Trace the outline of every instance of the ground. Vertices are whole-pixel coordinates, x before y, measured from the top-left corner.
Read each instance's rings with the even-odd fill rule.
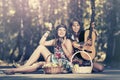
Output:
[[[106,68],[103,72],[99,73],[82,74],[71,74],[73,73],[67,74],[45,74],[41,73],[41,70],[37,71],[38,72],[29,73],[25,74],[17,73],[13,75],[7,75],[3,73],[2,74],[2,70],[8,68],[5,66],[1,67],[0,68],[0,80],[120,80],[120,71],[119,67],[118,69],[108,68]]]

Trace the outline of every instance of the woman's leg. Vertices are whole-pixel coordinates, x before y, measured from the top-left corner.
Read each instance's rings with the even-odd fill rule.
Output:
[[[47,56],[51,55],[51,53],[46,47],[39,45],[41,46],[38,46],[29,59],[26,64],[20,67],[16,68],[14,68],[4,71],[4,73],[9,74],[9,73],[22,72],[33,72],[34,71],[38,68],[44,65],[45,61],[44,64],[43,62],[35,63],[38,59],[40,56],[41,55],[43,55],[44,59],[46,59],[48,57],[48,59],[46,61],[49,62],[50,61],[50,57],[49,57]]]
[[[12,74],[18,72],[33,72],[37,70],[37,69],[41,67],[46,63],[44,62],[39,62],[35,63],[33,65],[29,66],[21,66],[23,67],[9,69],[4,71],[4,73],[8,74]]]
[[[93,72],[102,72],[104,69],[104,65],[100,64],[101,63],[94,62],[93,65]]]
[[[32,54],[28,60],[24,65],[25,66],[29,66],[36,62],[39,58],[42,53],[43,56],[45,60],[51,53],[45,46],[39,45]],[[49,62],[49,59],[48,60]]]

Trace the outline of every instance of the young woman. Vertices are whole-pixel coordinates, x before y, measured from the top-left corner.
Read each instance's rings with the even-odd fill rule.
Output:
[[[95,52],[96,54],[95,49],[95,43],[96,37],[97,37],[95,32],[90,28],[89,30],[84,30],[82,24],[78,21],[80,20],[75,19],[71,22],[70,27],[71,25],[71,32],[72,30],[71,35],[72,44],[74,48],[74,53],[77,51],[83,50],[91,54],[92,59],[95,57]],[[77,54],[76,56],[81,59],[82,59],[82,65],[90,65],[90,61],[87,59],[90,58],[85,55],[87,54],[83,55],[85,54]],[[100,64],[93,61],[93,72],[98,72],[99,70],[99,72],[103,71],[104,68],[103,65]],[[92,47],[90,49],[94,52],[92,55],[91,52],[86,49],[89,48],[85,46],[88,45]]]
[[[44,57],[45,61],[49,63],[49,62],[53,61],[51,62],[56,63],[60,61],[64,63],[61,64],[67,65],[63,67],[67,68],[65,67],[68,66],[72,55],[72,46],[71,39],[70,41],[67,37],[67,29],[65,25],[58,25],[56,29],[56,38],[48,41],[46,41],[47,38],[50,33],[50,31],[47,31],[42,37],[40,41],[40,44],[35,50],[31,56],[26,63],[26,64],[23,65],[23,66],[16,68],[9,69],[4,71],[4,73],[9,74],[13,74],[17,72],[31,72],[35,71],[39,68],[43,66],[46,63],[44,62],[37,62],[38,58],[42,55]],[[54,46],[54,54],[51,53],[46,47],[47,46]],[[49,28],[51,31],[52,26],[51,28]]]

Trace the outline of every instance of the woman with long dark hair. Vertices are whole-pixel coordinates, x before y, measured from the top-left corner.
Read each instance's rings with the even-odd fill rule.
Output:
[[[64,25],[58,25],[56,29],[56,35],[55,39],[54,39],[47,41],[46,40],[48,36],[50,33],[50,31],[46,31],[42,37],[40,41],[40,45],[37,47],[28,60],[24,65],[17,68],[15,68],[9,69],[4,71],[4,73],[9,74],[13,74],[17,72],[31,72],[35,71],[39,68],[40,68],[47,62],[58,63],[59,61],[63,62],[61,63],[64,64],[64,67],[67,68],[66,66],[71,65],[69,64],[72,54],[72,45],[71,40],[67,38],[67,27]],[[52,53],[48,50],[46,46],[53,46],[54,48],[54,53]],[[43,58],[44,56],[45,62],[37,62],[37,61],[42,54]],[[52,30],[52,25],[48,26],[51,27],[48,29]]]
[[[92,28],[94,27],[92,23],[90,24],[90,28],[86,30],[83,29],[83,25],[78,21],[80,20],[74,19],[73,19],[70,24],[71,30],[71,37],[70,37],[72,41],[72,44],[74,49],[74,53],[78,51],[84,51],[86,52],[91,56],[92,60],[94,60],[95,54],[96,54],[95,47],[95,43],[96,37],[97,37],[95,32],[94,32]],[[82,53],[76,55],[78,59],[79,58],[81,61],[81,65],[84,66],[90,65],[90,62],[88,58],[89,58],[86,54]],[[104,67],[104,66],[100,64],[93,61],[93,67],[93,71],[95,72],[99,72],[103,71]]]

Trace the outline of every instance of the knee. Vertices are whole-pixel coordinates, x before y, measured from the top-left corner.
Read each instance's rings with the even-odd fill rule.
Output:
[[[93,68],[98,71],[101,72],[104,70],[104,65],[96,63],[97,64],[94,64]]]
[[[99,65],[99,70],[101,73],[104,69],[104,66],[102,65],[100,67]]]
[[[40,45],[37,47],[39,50],[43,50],[45,47],[46,46]]]
[[[33,69],[33,71],[35,71],[40,68],[40,67],[39,63],[36,63],[31,66],[35,67]]]

